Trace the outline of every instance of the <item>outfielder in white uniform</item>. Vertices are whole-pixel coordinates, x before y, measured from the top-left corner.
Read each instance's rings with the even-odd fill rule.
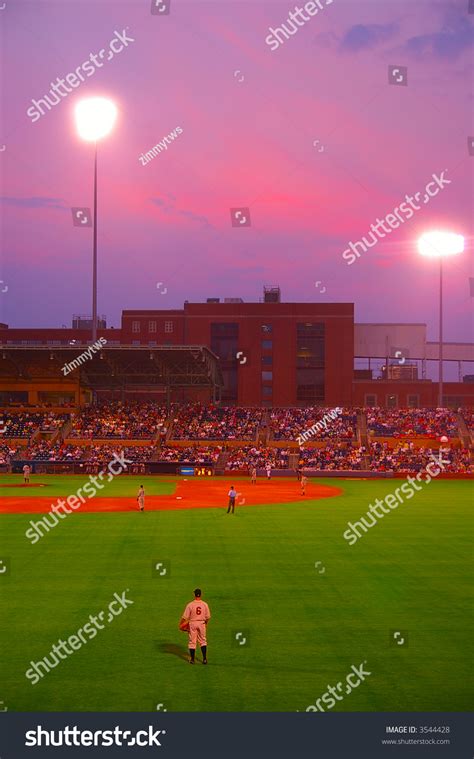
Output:
[[[29,483],[29,480],[31,472],[31,468],[29,465],[25,464],[23,467],[24,483],[27,484]]]
[[[195,654],[197,643],[200,645],[203,659],[202,663],[207,665],[207,647],[206,626],[211,616],[208,604],[201,600],[201,589],[197,587],[194,591],[194,600],[188,603],[183,614],[183,619],[189,623],[188,641],[188,645],[190,657],[189,661],[190,665],[195,663]]]
[[[144,511],[145,499],[145,493],[143,485],[141,485],[138,492],[137,499],[139,506],[140,511]]]

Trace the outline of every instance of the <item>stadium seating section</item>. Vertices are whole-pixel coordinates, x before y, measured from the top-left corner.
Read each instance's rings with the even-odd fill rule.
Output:
[[[455,473],[474,473],[472,458],[474,427],[474,410],[422,409],[345,408],[323,428],[314,429],[314,425],[334,410],[320,407],[273,409],[228,407],[217,405],[185,404],[166,407],[155,402],[107,402],[67,413],[50,410],[33,411],[5,410],[0,427],[0,466],[9,467],[14,461],[59,462],[77,462],[92,472],[112,459],[114,452],[121,451],[133,462],[134,471],[144,471],[147,462],[212,464],[224,471],[247,471],[254,467],[262,469],[269,465],[274,469],[303,467],[321,470],[360,470],[408,472],[417,471],[427,464],[441,443],[447,471]],[[299,446],[298,437],[313,427],[303,447]]]

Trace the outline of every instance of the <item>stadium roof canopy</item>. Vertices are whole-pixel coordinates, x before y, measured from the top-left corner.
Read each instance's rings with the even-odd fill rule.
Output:
[[[106,346],[87,355],[88,346],[75,346],[1,347],[0,380],[14,379],[22,382],[41,379],[49,380],[66,378],[80,381],[81,385],[96,390],[132,390],[186,387],[208,388],[215,389],[223,386],[223,379],[217,356],[204,346],[158,346],[154,347],[134,346]],[[64,370],[68,364],[71,371]]]

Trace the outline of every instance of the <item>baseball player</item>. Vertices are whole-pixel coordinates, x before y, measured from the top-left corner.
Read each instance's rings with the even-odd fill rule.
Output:
[[[307,478],[302,472],[300,481],[301,487],[301,494],[305,496],[306,490]]]
[[[252,484],[256,484],[257,478],[257,470],[255,466],[251,468],[251,482]]]
[[[206,626],[211,616],[208,604],[201,600],[201,589],[197,587],[194,591],[194,600],[188,603],[183,614],[183,620],[189,623],[188,640],[188,645],[190,657],[189,661],[190,665],[195,663],[195,653],[197,642],[200,645],[202,654],[202,663],[207,665],[207,647]]]
[[[24,482],[25,484],[29,484],[29,479],[31,472],[31,468],[29,465],[25,464],[23,467]]]
[[[265,467],[267,478],[269,480],[271,479],[272,467],[272,466],[269,462]]]
[[[141,485],[138,492],[137,499],[139,506],[140,511],[144,512],[145,497],[145,493],[143,485]]]
[[[234,489],[234,485],[231,485],[231,487],[228,493],[229,501],[228,506],[227,513],[231,513],[229,512],[235,513],[235,499],[237,495],[237,491]]]

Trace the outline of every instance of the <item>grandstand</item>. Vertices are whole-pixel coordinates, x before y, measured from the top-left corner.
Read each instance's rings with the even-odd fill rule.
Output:
[[[83,471],[84,467],[99,468],[107,463],[116,451],[124,451],[126,457],[144,473],[163,472],[178,473],[181,465],[207,465],[217,474],[228,472],[245,473],[255,466],[263,474],[268,463],[278,475],[292,475],[299,469],[335,473],[360,472],[379,473],[419,471],[434,452],[441,450],[450,463],[446,470],[453,474],[469,474],[474,472],[472,410],[416,409],[343,408],[339,416],[300,445],[299,436],[332,410],[324,407],[269,409],[197,404],[173,404],[168,408],[154,401],[126,401],[105,401],[68,412],[36,411],[5,414],[1,429],[0,465],[4,471],[19,471],[26,461],[39,471]]]

